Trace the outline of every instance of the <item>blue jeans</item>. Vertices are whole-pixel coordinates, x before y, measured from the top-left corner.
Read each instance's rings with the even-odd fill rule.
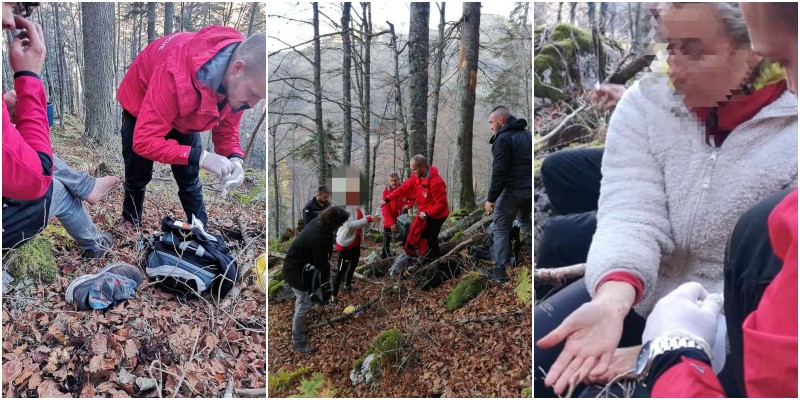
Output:
[[[494,225],[493,242],[490,252],[496,268],[504,268],[512,263],[512,252],[510,240],[510,234],[513,223],[518,217],[522,225],[522,230],[525,245],[528,249],[528,254],[530,254],[532,225],[532,192],[510,192],[506,189],[495,202],[493,214],[494,218]]]
[[[295,310],[292,325],[292,345],[299,345],[307,341],[304,333],[308,311],[311,309],[311,300],[308,294],[304,291],[292,288],[293,291],[296,297]]]

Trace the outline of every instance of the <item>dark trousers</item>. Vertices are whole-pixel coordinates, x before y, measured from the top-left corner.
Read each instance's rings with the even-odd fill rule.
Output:
[[[333,296],[338,296],[341,283],[344,281],[344,287],[350,287],[354,272],[358,264],[360,255],[360,245],[352,249],[346,250],[339,252],[338,261],[338,270],[333,281]]]
[[[146,187],[152,178],[153,161],[136,154],[133,150],[133,138],[136,119],[129,113],[123,110],[121,134],[122,140],[122,149],[125,167],[125,178],[124,185],[125,195],[122,214],[123,218],[140,225],[142,217]],[[178,165],[172,165],[171,168],[178,187],[178,195],[187,218],[190,223],[193,215],[200,219],[206,228],[208,220],[203,199],[202,186],[199,179],[200,166]],[[173,129],[166,135],[166,139],[176,140],[180,144],[197,148],[201,148],[201,138],[199,133],[183,134]]]
[[[426,228],[422,235],[427,241],[428,250],[424,258],[430,261],[436,259],[441,255],[439,246],[438,237],[442,226],[446,219],[436,219],[428,217]]]
[[[392,233],[390,227],[384,227],[383,232],[383,245],[381,254],[381,258],[385,258],[389,257],[391,251],[390,247],[392,239]]]
[[[769,215],[775,207],[792,189],[786,189],[761,201],[742,215],[733,231],[726,251],[725,264],[725,272],[724,303],[730,349],[726,362],[726,369],[730,367],[736,384],[725,388],[729,397],[745,397],[743,362],[742,324],[747,316],[756,309],[766,288],[781,269],[782,263],[772,250],[767,223]]]

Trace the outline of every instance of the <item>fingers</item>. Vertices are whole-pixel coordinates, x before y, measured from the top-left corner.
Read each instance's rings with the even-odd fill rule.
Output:
[[[554,393],[561,394],[573,382],[579,382],[580,380],[577,373],[583,363],[584,359],[580,358],[573,358],[567,367],[560,375],[557,380],[553,386]],[[551,367],[551,373],[553,370]]]
[[[701,309],[706,312],[713,315],[719,314],[723,304],[723,299],[721,295],[717,293],[713,293],[708,295],[701,305]]]
[[[589,375],[595,381],[602,378],[606,374],[610,367],[613,357],[613,353],[607,352],[601,355],[598,361],[593,369]]]
[[[562,342],[572,333],[571,324],[566,319],[563,323],[544,337],[539,340],[536,344],[539,348],[545,349],[553,347]]]
[[[688,282],[683,284],[673,291],[675,295],[687,298],[696,301],[705,299],[708,293],[704,287],[700,283],[696,282]]]
[[[41,27],[37,24],[22,17],[18,15],[15,15],[14,18],[16,26],[20,29],[24,29],[26,35],[31,41],[31,46],[43,46],[43,36],[42,32]],[[21,31],[17,36],[24,34]]]

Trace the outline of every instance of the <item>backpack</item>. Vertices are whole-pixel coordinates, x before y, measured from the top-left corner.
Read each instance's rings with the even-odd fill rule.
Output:
[[[140,246],[144,251],[144,261],[147,276],[162,289],[183,298],[198,296],[207,291],[211,293],[212,298],[220,300],[232,289],[238,275],[238,266],[222,237],[205,232],[201,223],[189,225],[165,216],[162,221],[161,232],[148,236],[142,235]]]

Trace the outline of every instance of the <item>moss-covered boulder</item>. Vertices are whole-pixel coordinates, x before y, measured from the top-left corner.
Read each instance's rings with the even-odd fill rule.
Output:
[[[363,355],[354,362],[354,367],[350,374],[351,382],[355,385],[363,383],[369,385],[377,381],[380,375],[381,362],[397,363],[401,361],[403,349],[406,345],[406,338],[402,331],[396,328],[392,328],[382,332],[376,337]]]
[[[532,398],[532,387],[527,387],[522,389],[521,397],[524,398]]]
[[[3,258],[3,264],[8,273],[18,280],[23,280],[27,278],[39,279],[45,283],[52,283],[56,278],[59,272],[53,252],[53,245],[50,239],[40,234],[27,242],[18,248],[8,251]]]
[[[268,280],[268,299],[270,302],[277,303],[283,302],[294,298],[294,294],[290,286],[284,281],[280,270],[279,270],[269,275]]]
[[[452,312],[458,309],[476,297],[477,295],[488,287],[488,283],[481,276],[474,274],[467,274],[451,292],[447,295],[445,303],[447,310]]]

